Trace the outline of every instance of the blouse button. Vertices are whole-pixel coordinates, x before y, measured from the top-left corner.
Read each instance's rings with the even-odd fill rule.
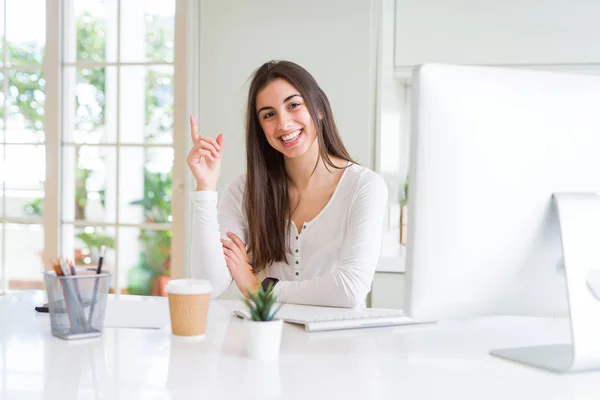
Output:
[[[297,249],[295,249],[295,251],[297,254],[299,250]]]
[[[295,272],[295,275],[298,276],[299,276],[299,272]]]
[[[296,240],[298,240],[298,236],[296,236]]]
[[[295,261],[295,264],[299,264],[299,261]]]

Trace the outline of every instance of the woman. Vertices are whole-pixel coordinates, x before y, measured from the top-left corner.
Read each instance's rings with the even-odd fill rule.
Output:
[[[196,120],[190,115],[192,138],[195,144],[189,154],[187,162],[196,180],[196,192],[192,193],[193,207],[192,246],[192,276],[210,280],[215,298],[228,288],[232,279],[243,294],[271,285],[280,302],[341,307],[362,307],[370,289],[381,246],[382,226],[387,200],[387,188],[382,178],[372,171],[353,162],[339,136],[327,97],[310,74],[299,65],[286,61],[265,63],[255,72],[249,90],[246,123],[247,173],[231,182],[222,193],[217,213],[217,185],[224,146],[224,135],[220,134],[214,139],[198,134]]]

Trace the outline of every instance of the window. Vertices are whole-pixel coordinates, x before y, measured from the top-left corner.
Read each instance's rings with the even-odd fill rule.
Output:
[[[29,279],[39,281],[43,247],[43,232],[41,205],[44,194],[45,168],[45,120],[44,116],[45,96],[45,79],[43,72],[45,41],[45,3],[35,0],[13,1],[0,1],[0,31],[1,37],[0,66],[0,176],[1,181],[0,278],[3,284],[0,289],[9,287],[17,289],[26,286]]]
[[[173,182],[183,182],[184,169],[180,163],[174,168],[174,154],[185,153],[185,129],[181,125],[182,134],[174,135],[176,98],[184,116],[186,111],[185,94],[177,96],[175,84],[175,21],[176,0],[47,0],[47,10],[39,7],[40,0],[5,0],[4,28],[1,78],[4,88],[1,104],[4,116],[0,126],[2,133],[2,224],[0,254],[4,263],[0,277],[3,289],[43,288],[41,269],[59,255],[71,258],[80,266],[96,266],[102,245],[107,248],[103,266],[113,272],[112,290],[136,294],[156,294],[161,276],[169,276],[172,258],[183,260],[182,245],[175,256],[170,243],[174,234],[184,236],[183,212],[174,220],[171,204],[183,191],[173,192]],[[46,33],[48,46],[39,41]]]

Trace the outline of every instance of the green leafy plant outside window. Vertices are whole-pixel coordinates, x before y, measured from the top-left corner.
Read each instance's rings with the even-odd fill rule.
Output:
[[[154,279],[161,275],[170,276],[171,241],[172,231],[142,229],[139,238],[143,248],[137,266],[131,270],[128,276],[128,293],[133,294],[150,294]],[[145,170],[144,177],[144,197],[129,204],[143,206],[145,222],[167,223],[171,220],[172,172],[166,173],[155,173]]]

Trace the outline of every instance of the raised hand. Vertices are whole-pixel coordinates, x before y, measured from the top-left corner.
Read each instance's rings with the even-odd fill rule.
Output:
[[[196,181],[196,191],[207,190],[215,191],[220,173],[223,144],[224,144],[224,134],[219,134],[215,140],[206,136],[202,136],[198,133],[198,129],[196,121],[194,117],[190,114],[190,123],[192,140],[194,145],[187,157],[187,163]]]

